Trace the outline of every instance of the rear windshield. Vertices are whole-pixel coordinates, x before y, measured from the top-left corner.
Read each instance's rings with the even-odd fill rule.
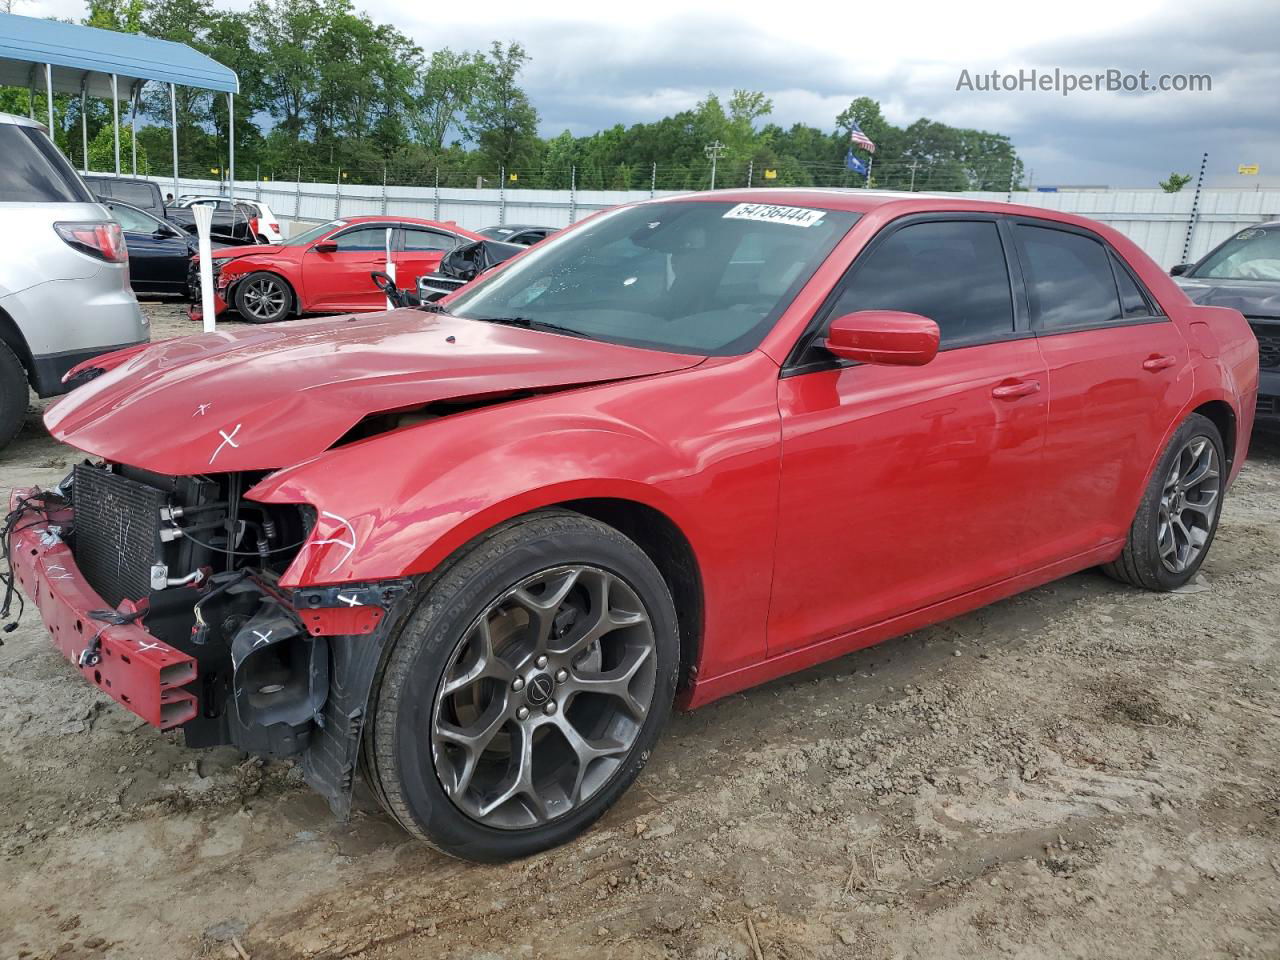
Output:
[[[1273,281],[1280,280],[1280,226],[1248,228],[1235,235],[1210,254],[1190,275],[1199,278],[1239,280],[1260,280]]]
[[[5,123],[0,126],[0,202],[92,202],[93,198],[74,170],[41,129]]]
[[[154,207],[159,203],[156,191],[151,185],[125,182],[118,182],[113,185],[113,196],[135,206],[145,208]]]

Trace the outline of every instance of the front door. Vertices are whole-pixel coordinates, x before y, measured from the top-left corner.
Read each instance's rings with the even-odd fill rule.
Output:
[[[303,269],[306,309],[313,311],[375,310],[385,306],[385,296],[376,286],[371,276],[372,271],[385,271],[388,224],[354,226],[326,240],[337,244],[336,251],[322,252],[313,247],[305,253]]]
[[[778,384],[783,446],[779,525],[768,643],[769,656],[841,635],[1016,575],[1024,568],[1023,549],[1033,493],[1039,479],[1047,408],[1044,362],[1011,295],[1009,261],[994,217],[913,218],[887,227],[858,258],[827,309],[824,320],[863,309],[902,310],[934,318],[942,333],[942,350],[924,367],[822,364],[820,347],[800,357]]]

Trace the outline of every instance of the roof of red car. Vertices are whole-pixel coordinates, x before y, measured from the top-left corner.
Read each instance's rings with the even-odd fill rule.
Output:
[[[721,190],[655,198],[654,203],[669,200],[699,200],[736,203],[750,202],[854,212],[866,214],[884,207],[895,207],[898,214],[934,210],[1009,213],[1045,218],[1092,227],[1098,225],[1086,218],[1056,210],[996,200],[977,199],[917,192],[885,191],[857,188],[756,188]]]
[[[349,225],[371,222],[391,221],[424,226],[446,228],[451,231],[462,234],[477,240],[485,239],[471,230],[462,227],[453,221],[437,221],[421,218],[389,213],[377,215],[345,216],[338,218]]]

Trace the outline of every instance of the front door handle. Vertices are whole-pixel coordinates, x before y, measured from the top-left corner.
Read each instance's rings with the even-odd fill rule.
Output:
[[[992,389],[992,396],[997,399],[1004,400],[1011,400],[1032,395],[1040,391],[1041,385],[1038,380],[1017,380],[1019,381],[1001,383]]]
[[[1153,355],[1143,362],[1143,369],[1149,372],[1157,372],[1173,366],[1177,362],[1175,357],[1166,355]]]

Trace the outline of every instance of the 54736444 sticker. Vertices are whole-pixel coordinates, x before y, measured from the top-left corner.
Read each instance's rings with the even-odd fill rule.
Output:
[[[723,219],[737,219],[777,223],[807,228],[819,223],[825,215],[825,211],[807,208],[758,203],[739,203],[723,215]]]

